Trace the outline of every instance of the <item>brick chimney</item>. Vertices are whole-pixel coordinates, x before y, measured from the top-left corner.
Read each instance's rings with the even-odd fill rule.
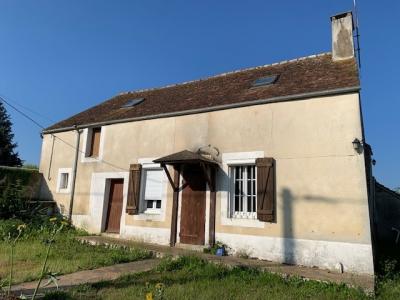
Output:
[[[351,12],[346,12],[331,17],[332,31],[332,57],[334,61],[343,60],[348,59],[354,57],[353,26],[353,20]]]

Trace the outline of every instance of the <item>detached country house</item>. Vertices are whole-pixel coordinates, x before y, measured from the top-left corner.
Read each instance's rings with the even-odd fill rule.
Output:
[[[40,169],[45,179],[41,191],[43,198],[54,199],[62,213],[71,217],[74,224],[93,233],[113,233],[118,237],[177,247],[188,245],[204,248],[218,241],[230,247],[232,252],[243,252],[260,259],[333,269],[342,266],[345,272],[373,274],[373,262],[368,197],[365,144],[359,94],[360,88],[358,68],[354,53],[351,12],[331,17],[333,39],[331,52],[228,73],[199,80],[158,88],[124,93],[56,124],[44,130]]]

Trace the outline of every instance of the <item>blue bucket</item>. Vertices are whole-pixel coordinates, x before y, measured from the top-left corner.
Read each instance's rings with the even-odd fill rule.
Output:
[[[216,252],[216,256],[224,256],[225,254],[225,248],[223,247],[219,247],[221,248],[217,248]]]

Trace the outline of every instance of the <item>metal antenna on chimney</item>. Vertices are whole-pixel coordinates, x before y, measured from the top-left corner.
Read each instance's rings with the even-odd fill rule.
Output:
[[[356,49],[358,60],[358,64],[360,69],[361,69],[361,65],[360,46],[360,39],[359,28],[358,13],[357,9],[356,0],[353,0],[354,21],[355,31],[355,36],[357,44]]]

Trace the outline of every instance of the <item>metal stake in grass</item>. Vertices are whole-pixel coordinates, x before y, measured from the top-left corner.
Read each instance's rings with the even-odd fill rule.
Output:
[[[54,223],[55,223],[53,229],[52,233],[50,234],[50,238],[46,241],[47,243],[47,247],[45,259],[44,261],[37,285],[33,294],[32,299],[33,300],[35,299],[41,283],[44,276],[46,272],[46,270],[48,259],[52,244],[54,243],[56,235],[62,230],[65,223],[63,220],[60,225],[56,224],[57,218],[51,218],[50,221]]]
[[[10,250],[10,269],[8,286],[8,290],[7,292],[8,296],[9,296],[11,292],[11,288],[13,279],[13,273],[14,259],[14,255],[16,244],[19,239],[21,235],[23,230],[26,226],[25,224],[22,224],[17,227],[17,229],[18,233],[15,239],[13,241],[11,237],[11,232],[8,233],[8,238],[10,242],[11,249]]]

